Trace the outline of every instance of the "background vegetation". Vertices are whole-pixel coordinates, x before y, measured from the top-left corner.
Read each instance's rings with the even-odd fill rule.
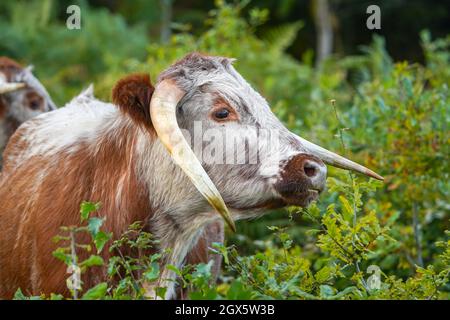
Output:
[[[132,72],[149,72],[153,78],[173,61],[194,50],[238,58],[234,66],[270,101],[273,110],[290,129],[306,138],[377,170],[387,179],[381,184],[331,167],[327,191],[318,203],[305,210],[298,208],[277,211],[257,221],[239,221],[237,234],[229,234],[225,245],[216,245],[215,250],[224,256],[224,271],[217,286],[211,284],[210,265],[189,266],[176,272],[181,276],[180,285],[190,288],[190,298],[361,299],[450,299],[449,193],[450,54],[450,37],[437,12],[434,23],[430,22],[431,13],[419,19],[431,27],[439,37],[416,24],[400,35],[389,35],[389,28],[376,35],[365,28],[365,19],[361,20],[354,35],[348,35],[349,22],[343,18],[365,2],[333,1],[342,29],[334,55],[316,65],[310,36],[311,18],[295,20],[294,8],[310,8],[307,3],[290,1],[214,2],[201,1],[190,4],[173,4],[174,18],[169,27],[171,34],[159,34],[161,3],[154,1],[82,1],[82,30],[68,30],[65,26],[65,1],[5,1],[0,4],[0,55],[7,55],[25,63],[34,63],[36,72],[57,102],[62,105],[93,81],[97,96],[109,101],[110,89],[122,75]],[[107,264],[112,278],[121,267],[126,275],[118,285],[103,282],[94,288],[84,288],[86,298],[142,298],[141,279],[134,279],[130,264],[141,270],[148,281],[159,276],[158,256],[147,257],[141,261],[117,258],[104,262],[93,253],[87,262],[75,261],[81,270],[100,264]],[[64,229],[59,241],[69,240],[67,232],[90,232],[94,243],[79,250],[100,251],[110,235],[101,232],[101,220],[88,217],[96,206],[84,204],[80,229]],[[135,224],[114,249],[124,244],[144,247],[152,245],[151,235],[138,233],[139,226]],[[73,266],[70,248],[62,244],[55,256]],[[421,6],[421,2],[411,1],[413,10],[395,16],[399,24]],[[386,12],[391,13],[396,2],[390,1]],[[355,45],[370,36],[371,40],[362,46]],[[377,285],[375,274],[381,275],[381,285]],[[19,290],[16,298],[27,298]],[[399,43],[404,43],[406,47],[396,50]],[[62,298],[56,293],[49,298]],[[365,7],[358,14],[364,17]],[[386,47],[386,37],[392,39]],[[388,52],[393,49],[395,58]]]

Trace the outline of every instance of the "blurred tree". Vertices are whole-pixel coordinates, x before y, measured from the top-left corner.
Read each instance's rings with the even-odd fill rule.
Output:
[[[329,7],[329,4],[327,0],[312,0],[312,6],[314,14],[314,22],[315,22],[317,38],[316,43],[316,66],[317,66],[332,53],[333,47],[333,31],[331,21],[331,15]]]
[[[161,24],[160,39],[162,43],[166,43],[169,41],[171,34],[172,9],[172,6],[173,0],[160,0],[161,8]]]

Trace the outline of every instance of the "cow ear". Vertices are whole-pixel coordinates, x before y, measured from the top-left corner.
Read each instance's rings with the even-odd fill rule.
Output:
[[[112,94],[113,103],[117,105],[123,113],[131,117],[131,118],[135,123],[148,129],[152,129],[150,113],[150,102],[154,89],[153,85],[151,84],[149,74],[132,74],[123,78],[118,81],[113,89]]]
[[[4,56],[0,56],[0,76],[4,82],[9,82],[14,81],[13,78],[16,75],[20,73],[23,69],[21,65],[15,61],[9,58]]]

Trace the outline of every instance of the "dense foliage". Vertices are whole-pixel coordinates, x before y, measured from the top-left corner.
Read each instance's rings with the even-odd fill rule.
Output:
[[[196,36],[181,29],[165,44],[148,40],[145,30],[137,26],[128,26],[122,19],[103,10],[83,8],[84,22],[81,30],[71,31],[46,12],[45,2],[35,1],[36,10],[25,10],[18,4],[5,6],[9,19],[0,21],[0,53],[36,64],[37,73],[61,105],[92,81],[100,98],[109,99],[109,90],[122,75],[135,71],[148,71],[153,78],[173,61],[194,50],[238,58],[234,65],[269,101],[273,110],[290,129],[306,138],[377,170],[387,179],[381,183],[331,168],[328,189],[318,202],[307,209],[293,208],[272,213],[256,221],[239,221],[237,235],[228,234],[226,245],[216,244],[214,250],[224,256],[224,271],[217,286],[211,283],[210,263],[176,270],[180,277],[180,285],[189,288],[191,298],[232,299],[258,298],[297,299],[448,299],[450,295],[449,199],[450,195],[449,169],[450,77],[450,37],[433,40],[426,30],[420,34],[426,65],[392,61],[386,50],[383,38],[375,37],[371,46],[361,48],[361,55],[330,58],[318,68],[313,67],[312,56],[307,54],[299,61],[284,53],[297,33],[302,31],[302,22],[277,27],[257,38],[254,29],[268,18],[268,10],[254,8],[243,18],[240,5],[230,5],[220,0],[206,22],[208,30]],[[77,250],[100,251],[111,236],[101,231],[101,218],[88,216],[95,211],[96,205],[84,203],[81,227],[67,227],[58,239],[62,244],[54,255],[81,272],[90,267],[107,263],[111,278],[121,269],[125,276],[118,284],[102,283],[93,288],[84,288],[84,298],[142,298],[142,280],[155,280],[160,273],[157,255],[137,259],[118,255],[106,262],[94,253],[87,261],[78,261],[70,246],[70,233],[87,232],[92,235],[93,244],[80,244]],[[112,247],[114,251],[124,245],[145,248],[154,244],[151,235],[140,232],[137,224]],[[136,279],[130,270],[142,270],[143,279]],[[16,298],[26,298],[19,290]],[[56,293],[51,298],[62,298]]]

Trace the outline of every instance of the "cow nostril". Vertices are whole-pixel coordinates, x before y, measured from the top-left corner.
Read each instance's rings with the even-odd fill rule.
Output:
[[[316,174],[317,169],[316,166],[315,166],[310,163],[306,163],[304,166],[304,170],[305,174],[309,177],[314,177]]]

